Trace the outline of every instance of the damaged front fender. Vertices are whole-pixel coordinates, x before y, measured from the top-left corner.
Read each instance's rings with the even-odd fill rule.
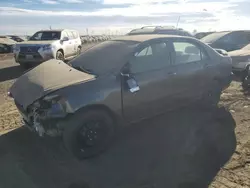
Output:
[[[51,96],[47,96],[29,106],[28,111],[28,122],[25,123],[29,124],[41,137],[45,134],[52,136],[56,136],[61,135],[61,127],[59,122],[63,121],[66,116],[70,113],[72,112],[67,100],[66,100],[62,97],[57,95],[53,95]]]

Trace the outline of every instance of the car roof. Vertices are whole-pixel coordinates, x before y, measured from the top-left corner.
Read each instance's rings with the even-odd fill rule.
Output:
[[[144,26],[146,27],[138,28],[134,29],[130,31],[127,35],[142,34],[164,34],[164,30],[165,32],[172,31],[181,32],[190,34],[191,35],[189,32],[180,28],[176,28],[171,26]],[[159,32],[161,33],[158,33]]]
[[[36,32],[59,32],[66,31],[70,31],[79,32],[77,30],[69,29],[50,29],[52,30],[48,29],[46,30],[41,30]]]
[[[49,30],[41,30],[37,32],[60,32],[66,30],[64,29],[50,29],[52,30],[48,29]]]
[[[143,42],[154,39],[167,38],[189,38],[191,37],[187,37],[176,35],[167,35],[161,34],[163,35],[154,34],[150,34],[146,35],[143,34],[139,35],[127,35],[119,37],[112,39],[110,40],[115,41],[128,41]]]

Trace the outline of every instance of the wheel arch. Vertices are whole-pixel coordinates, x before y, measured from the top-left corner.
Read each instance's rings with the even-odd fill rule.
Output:
[[[64,52],[65,51],[61,48],[56,51],[58,52],[59,51],[64,55],[65,55]]]
[[[82,107],[76,111],[75,110],[74,114],[77,113],[83,113],[90,110],[97,111],[102,111],[106,113],[111,117],[115,124],[120,124],[120,119],[118,115],[114,112],[107,106],[103,104],[91,104],[93,105],[89,105]]]

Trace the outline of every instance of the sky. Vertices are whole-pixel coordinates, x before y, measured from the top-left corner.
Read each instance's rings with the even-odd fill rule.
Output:
[[[214,31],[227,30],[250,29],[250,13],[249,9],[250,5],[250,0],[157,0],[68,0],[0,0],[0,34],[16,34],[20,35],[26,34],[31,35],[38,30],[51,28],[54,29],[76,29],[82,34],[116,34],[123,34],[134,28],[140,27],[146,25],[153,25],[176,26],[179,19],[179,27],[191,32],[195,30],[200,31]]]

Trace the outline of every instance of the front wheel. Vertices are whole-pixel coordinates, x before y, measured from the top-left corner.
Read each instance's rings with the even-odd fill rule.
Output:
[[[78,57],[81,53],[81,49],[82,48],[78,47],[77,51],[77,55]]]
[[[63,138],[66,149],[70,151],[74,156],[81,160],[82,159],[88,158],[99,154],[107,148],[115,133],[114,122],[112,118],[105,112],[100,110],[92,110],[81,113],[81,112],[74,115],[67,120],[66,126],[63,134]]]
[[[56,59],[63,61],[64,61],[64,56],[62,52],[61,51],[57,51],[56,55]]]

